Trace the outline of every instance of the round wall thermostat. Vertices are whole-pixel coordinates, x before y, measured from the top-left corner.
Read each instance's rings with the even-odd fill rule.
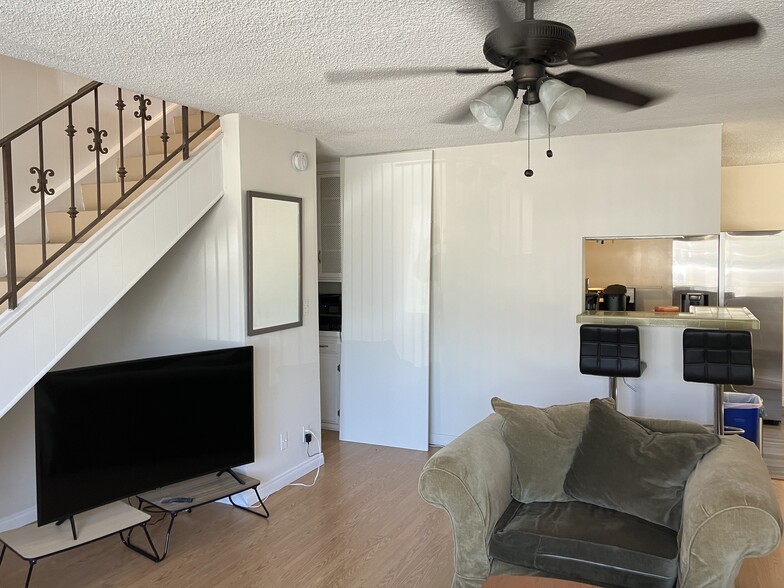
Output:
[[[298,171],[303,171],[307,169],[308,165],[308,159],[306,153],[298,151],[293,153],[292,158],[292,166]]]

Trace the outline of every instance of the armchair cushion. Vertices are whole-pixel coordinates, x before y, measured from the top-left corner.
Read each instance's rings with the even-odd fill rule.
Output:
[[[564,483],[565,494],[577,500],[630,514],[677,531],[680,526],[684,487],[689,476],[703,456],[719,445],[719,436],[707,432],[691,433],[663,433],[655,432],[616,411],[605,403],[595,399],[590,402],[589,420]]]
[[[678,574],[678,544],[676,531],[623,513],[580,502],[542,502],[526,504],[513,501],[496,525],[488,547],[490,556],[514,565],[537,570],[548,575],[612,586],[644,586],[650,588],[673,588]]]
[[[511,455],[512,471],[511,496],[520,502],[568,501],[572,499],[564,492],[564,481],[584,429],[588,421],[588,404],[584,402],[540,408],[510,403],[496,397],[491,400],[493,410],[503,418],[502,435]],[[601,403],[613,406],[612,399],[601,399]]]

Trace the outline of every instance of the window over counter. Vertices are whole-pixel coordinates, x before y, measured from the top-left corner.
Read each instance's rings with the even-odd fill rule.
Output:
[[[627,301],[633,306],[628,310],[653,311],[656,306],[677,306],[681,308],[684,303],[718,306],[719,250],[719,235],[707,235],[647,237],[588,237],[583,240],[583,263],[585,282],[586,308],[595,303],[598,309],[608,309],[603,295],[604,288],[617,283],[627,288]]]

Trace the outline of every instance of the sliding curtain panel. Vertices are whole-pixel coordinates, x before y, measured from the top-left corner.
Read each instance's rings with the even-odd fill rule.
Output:
[[[420,450],[428,449],[429,403],[430,247],[431,241],[432,151],[424,151],[343,159],[343,243],[341,409],[340,439],[344,440]]]

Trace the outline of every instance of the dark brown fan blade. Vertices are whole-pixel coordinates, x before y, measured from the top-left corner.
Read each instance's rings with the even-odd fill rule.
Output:
[[[661,97],[647,94],[627,86],[623,86],[609,80],[577,71],[569,71],[554,77],[572,86],[582,88],[588,94],[598,97],[623,103],[638,107],[642,107]]]
[[[330,83],[352,83],[386,79],[399,79],[440,74],[463,74],[502,73],[509,70],[488,70],[488,68],[452,68],[418,67],[416,68],[387,68],[341,71],[331,71],[324,74],[326,81]]]
[[[624,40],[615,42],[576,49],[569,57],[569,63],[579,66],[591,66],[674,50],[745,38],[750,38],[760,34],[761,24],[750,16],[742,20],[727,22],[686,30]]]
[[[497,69],[491,70],[488,68],[459,68],[453,71],[458,75],[475,74],[489,74],[506,73],[510,71],[510,69]]]

